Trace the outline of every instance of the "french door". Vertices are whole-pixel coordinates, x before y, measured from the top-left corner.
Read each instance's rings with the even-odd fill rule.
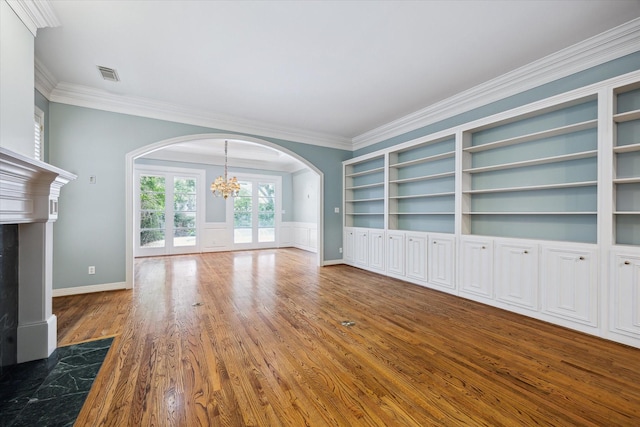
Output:
[[[203,197],[204,172],[195,170],[168,168],[160,168],[145,166],[136,170],[135,178],[136,216],[136,256],[152,256],[199,252],[199,233],[203,215]]]
[[[277,239],[280,220],[280,213],[281,199],[280,194],[281,178],[277,176],[263,176],[239,175],[238,179],[241,189],[238,196],[227,201],[227,224],[232,233],[231,239],[234,249],[278,247]]]

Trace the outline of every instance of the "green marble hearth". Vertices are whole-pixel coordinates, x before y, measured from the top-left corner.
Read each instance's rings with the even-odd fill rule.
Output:
[[[80,411],[112,343],[113,338],[57,348],[49,358],[15,365],[6,369],[0,379],[0,427],[36,426],[40,427],[73,426],[77,416]]]

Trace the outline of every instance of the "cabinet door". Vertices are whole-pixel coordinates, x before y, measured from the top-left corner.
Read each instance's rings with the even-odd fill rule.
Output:
[[[384,271],[385,261],[384,263],[385,255],[385,248],[384,231],[377,231],[370,231],[369,236],[370,243],[369,252],[369,267],[373,269],[380,270]]]
[[[362,266],[368,266],[368,251],[369,247],[368,236],[368,230],[355,230],[355,243],[354,247],[355,257],[355,263]]]
[[[427,267],[429,283],[448,289],[455,289],[454,272],[454,243],[453,238],[437,237],[430,237],[428,245],[428,263]]]
[[[611,289],[611,295],[609,311],[611,318],[611,328],[614,332],[621,333],[636,338],[640,338],[640,257],[621,254],[615,254],[612,258],[613,265],[612,266],[613,279]]]
[[[487,298],[493,298],[493,242],[489,240],[475,240],[461,240],[461,274],[460,291]]]
[[[496,242],[496,287],[495,292],[497,300],[532,310],[538,310],[538,289],[539,285],[538,276],[538,246]]]
[[[350,263],[354,262],[354,258],[355,256],[354,252],[355,238],[354,229],[345,229],[344,238],[344,260]]]
[[[403,233],[395,233],[389,232],[387,239],[387,261],[388,271],[390,274],[401,275],[405,275],[405,242]]]
[[[594,250],[589,250],[543,247],[542,274],[542,311],[551,315],[590,326],[597,326],[597,256]]]
[[[426,235],[407,234],[406,259],[407,259],[406,266],[406,276],[415,279],[427,282],[426,267],[427,262],[426,251],[426,244],[427,240]]]

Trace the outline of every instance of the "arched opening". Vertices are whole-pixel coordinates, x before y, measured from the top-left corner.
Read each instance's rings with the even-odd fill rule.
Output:
[[[258,138],[233,134],[213,133],[211,134],[197,134],[168,139],[141,147],[126,154],[125,159],[125,206],[126,218],[125,223],[126,249],[125,253],[126,261],[126,288],[132,288],[134,284],[134,246],[135,242],[134,233],[135,226],[134,209],[134,169],[136,160],[152,153],[174,145],[206,140],[221,140],[240,141],[270,148],[291,157],[301,163],[318,177],[317,200],[317,226],[316,230],[317,252],[317,265],[323,265],[323,198],[324,178],[323,173],[306,159],[283,147]]]

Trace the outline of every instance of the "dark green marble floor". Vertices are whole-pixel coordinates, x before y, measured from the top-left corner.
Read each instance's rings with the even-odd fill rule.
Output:
[[[0,427],[36,426],[41,427],[72,426],[88,394],[114,338],[57,348],[49,358],[20,364],[7,368],[0,379]]]

